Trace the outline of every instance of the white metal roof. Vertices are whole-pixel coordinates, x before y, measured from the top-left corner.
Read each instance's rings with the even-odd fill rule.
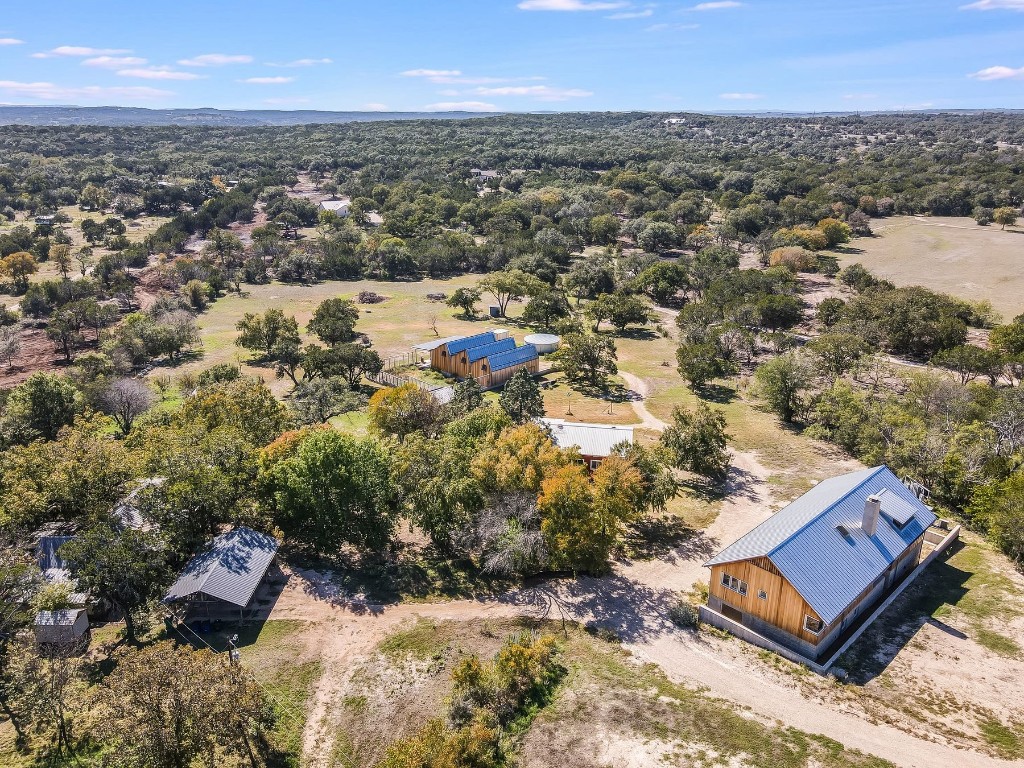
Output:
[[[81,615],[85,613],[85,609],[62,609],[53,611],[41,611],[36,614],[35,623],[36,626],[74,626]]]
[[[766,556],[827,624],[831,623],[901,556],[937,518],[885,465],[831,478],[822,482],[725,549],[705,564],[709,566]],[[875,535],[867,536],[862,527],[865,501],[872,496],[881,498],[881,511]]]
[[[460,335],[437,339],[413,345],[412,349],[419,351],[429,352],[445,344],[465,338],[465,336]]]
[[[173,602],[200,593],[242,607],[248,604],[276,554],[279,544],[275,538],[245,527],[239,527],[214,539],[205,551],[196,556],[189,562],[165,597],[163,602]]]
[[[613,446],[623,442],[633,443],[633,426],[627,426],[572,422],[562,419],[542,418],[537,421],[548,427],[557,446],[563,449],[577,447],[583,456],[604,457],[611,455]]]
[[[324,210],[333,212],[346,211],[350,208],[351,201],[346,199],[347,200],[328,200],[320,202],[320,208]]]

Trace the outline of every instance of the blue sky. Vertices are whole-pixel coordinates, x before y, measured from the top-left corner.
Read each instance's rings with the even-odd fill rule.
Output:
[[[10,3],[0,16],[0,103],[350,110],[799,110],[931,108],[1024,108],[1024,0],[690,0],[391,0],[361,1],[167,0],[53,0],[45,3]]]

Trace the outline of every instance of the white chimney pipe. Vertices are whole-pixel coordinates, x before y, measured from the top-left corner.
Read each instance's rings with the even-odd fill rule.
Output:
[[[864,509],[862,524],[862,529],[868,536],[872,536],[876,533],[879,517],[881,505],[881,499],[873,495],[866,499]]]

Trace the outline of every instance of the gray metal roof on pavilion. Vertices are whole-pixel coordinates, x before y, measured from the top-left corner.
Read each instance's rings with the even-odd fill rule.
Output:
[[[729,546],[704,565],[709,566],[766,556],[827,624],[831,623],[936,521],[936,515],[884,465],[835,477],[825,480]],[[870,496],[881,500],[881,508],[876,533],[869,537],[862,527],[865,503]]]
[[[240,607],[247,606],[273,560],[280,543],[273,537],[245,527],[240,527],[216,537],[204,551],[193,558],[186,566],[176,582],[172,585],[163,601],[170,602],[184,600],[196,595],[212,597]]]

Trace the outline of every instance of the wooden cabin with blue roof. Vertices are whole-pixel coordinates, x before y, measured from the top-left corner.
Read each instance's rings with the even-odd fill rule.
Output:
[[[708,607],[714,612],[812,660],[817,660],[912,571],[920,561],[926,531],[936,520],[935,514],[884,465],[825,480],[705,563],[711,570]]]

